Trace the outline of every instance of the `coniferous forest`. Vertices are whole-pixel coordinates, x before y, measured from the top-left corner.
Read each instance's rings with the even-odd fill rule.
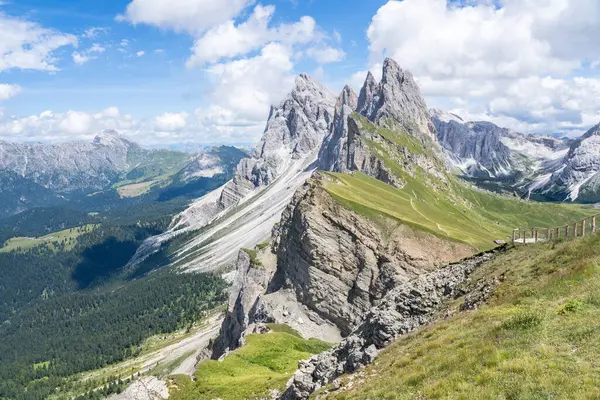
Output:
[[[145,263],[135,267],[127,267],[128,262],[144,239],[165,229],[170,218],[165,217],[144,221],[139,219],[134,223],[124,225],[120,219],[103,220],[95,225],[73,228],[73,238],[41,244],[28,249],[21,249],[0,253],[0,399],[37,400],[45,399],[73,384],[69,377],[77,373],[104,367],[137,354],[144,340],[153,335],[171,332],[188,326],[225,301],[225,283],[219,276],[207,274],[178,274],[169,270],[154,269]],[[98,390],[93,386],[84,398],[96,398],[122,389],[124,383],[119,376]]]

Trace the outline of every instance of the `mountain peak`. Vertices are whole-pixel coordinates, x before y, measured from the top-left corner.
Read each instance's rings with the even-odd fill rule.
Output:
[[[120,133],[115,130],[109,129],[101,132],[96,135],[93,141],[94,144],[106,146],[111,147],[120,146],[124,146],[137,145],[124,135]]]
[[[372,114],[376,102],[375,99],[376,92],[378,91],[378,84],[370,70],[367,75],[359,96],[357,106],[357,112],[363,115],[368,115]]]
[[[431,109],[430,110],[430,114],[431,118],[436,118],[441,121],[444,122],[448,123],[452,121],[463,124],[465,123],[464,119],[458,115],[453,113],[442,111],[444,110],[438,109],[433,108]]]
[[[357,111],[373,122],[379,123],[389,119],[397,120],[407,130],[417,136],[421,135],[435,140],[435,129],[431,123],[428,110],[419,88],[410,72],[401,68],[398,63],[390,58],[384,60],[381,83],[377,84],[372,74],[368,73],[359,97]]]
[[[336,104],[336,109],[340,107],[345,105],[349,107],[354,111],[357,107],[358,99],[356,94],[352,88],[346,84],[341,93],[338,97]]]

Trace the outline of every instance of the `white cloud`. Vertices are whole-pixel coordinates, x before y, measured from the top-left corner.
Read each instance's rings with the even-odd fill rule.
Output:
[[[458,3],[449,3],[445,0],[390,1],[381,7],[373,18],[367,33],[370,42],[371,64],[380,63],[384,56],[390,56],[414,74],[430,104],[445,107],[456,106],[458,111],[473,115],[486,115],[492,118],[501,118],[527,130],[553,129],[568,129],[590,123],[589,119],[599,114],[588,109],[598,103],[591,98],[597,95],[594,83],[584,78],[573,77],[583,65],[597,63],[600,59],[600,23],[600,3],[596,0],[510,0],[496,1],[480,0]]]
[[[145,53],[145,51],[141,51],[141,50],[137,52],[136,55],[138,57],[140,57],[144,55]]]
[[[0,101],[8,100],[9,99],[20,93],[22,89],[19,85],[9,84],[0,84]]]
[[[59,70],[56,64],[57,60],[54,54],[55,50],[65,46],[76,46],[78,41],[74,35],[65,34],[55,30],[45,28],[36,23],[22,19],[9,16],[0,12],[0,72],[12,69],[24,69],[48,71],[55,71]]]
[[[47,110],[38,115],[17,118],[13,117],[5,119],[0,118],[0,139],[15,141],[24,141],[61,142],[80,139],[87,140],[93,138],[96,133],[106,129],[115,129],[125,132],[135,134],[141,127],[140,122],[133,119],[131,115],[121,115],[117,107],[110,107],[102,112],[94,114],[82,111],[70,110],[64,113],[57,113]]]
[[[101,116],[105,117],[109,117],[116,118],[120,117],[120,111],[117,107],[113,106],[111,106],[104,110],[101,114]]]
[[[90,49],[87,51],[90,53],[104,53],[106,49],[99,44],[98,43],[94,43]]]
[[[210,98],[213,103],[226,109],[234,110],[240,118],[264,121],[269,109],[270,105],[279,103],[291,88],[294,82],[293,69],[290,51],[283,45],[275,43],[270,43],[263,48],[260,54],[254,57],[214,65],[207,69],[211,81],[215,83]]]
[[[187,32],[193,34],[199,34],[212,27],[238,15],[241,11],[254,2],[254,0],[178,0],[176,5],[172,0],[134,0],[128,4],[124,14],[117,17],[118,21],[128,21],[134,24],[149,24],[164,29],[170,29],[180,32]]]
[[[95,42],[90,48],[84,51],[80,52],[76,51],[72,53],[73,60],[76,64],[81,65],[93,59],[98,58],[92,54],[99,54],[104,53],[106,49],[99,44]]]
[[[91,57],[85,54],[84,54],[77,52],[73,52],[72,55],[73,60],[76,64],[81,65],[87,62],[91,59]]]
[[[62,130],[69,134],[84,134],[89,132],[93,120],[92,116],[86,113],[77,111],[68,111],[65,116],[65,118],[61,121],[59,126],[61,130]]]
[[[312,47],[307,50],[306,53],[309,57],[313,58],[319,63],[324,64],[329,63],[338,62],[344,59],[346,55],[345,51],[328,46],[323,46],[319,47]]]
[[[189,115],[184,112],[179,113],[165,113],[161,115],[156,117],[155,122],[156,126],[159,131],[177,131],[182,129],[186,127]]]
[[[308,43],[321,36],[316,30],[316,23],[313,18],[306,16],[302,17],[298,22],[280,25],[275,27],[268,27],[275,11],[275,7],[257,5],[246,21],[237,25],[233,19],[216,26],[209,30],[202,36],[196,40],[192,49],[192,54],[186,65],[191,68],[218,61],[225,58],[231,58],[257,49],[269,42],[275,41],[290,45],[301,43]]]

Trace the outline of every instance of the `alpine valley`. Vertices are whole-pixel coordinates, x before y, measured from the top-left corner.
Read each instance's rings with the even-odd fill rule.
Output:
[[[592,398],[600,396],[597,355],[600,350],[599,236],[519,247],[508,242],[514,228],[552,228],[581,220],[597,213],[591,204],[600,201],[600,124],[576,140],[519,133],[482,121],[467,122],[457,115],[429,109],[411,73],[389,58],[383,62],[380,82],[369,72],[358,95],[347,85],[337,97],[307,74],[298,75],[292,90],[279,105],[271,107],[263,136],[250,155],[231,147],[212,148],[193,156],[173,151],[147,150],[115,132],[103,132],[91,143],[24,145],[0,142],[0,241],[0,399],[193,399]]]

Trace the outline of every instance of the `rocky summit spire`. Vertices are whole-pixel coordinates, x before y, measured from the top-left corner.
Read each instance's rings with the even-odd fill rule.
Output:
[[[225,186],[220,199],[220,209],[226,209],[235,204],[259,187],[265,186],[275,181],[293,162],[310,157],[315,157],[318,150],[324,138],[330,131],[334,113],[335,97],[325,88],[307,74],[301,74],[296,79],[294,87],[278,107],[272,107],[269,116],[264,133],[251,158],[243,159],[238,165],[232,183]]]
[[[342,172],[346,170],[347,153],[348,125],[348,117],[356,110],[358,100],[355,92],[347,85],[346,85],[338,97],[336,104],[332,132],[325,138],[319,154],[319,168],[323,170]]]
[[[370,115],[373,111],[376,102],[375,97],[379,90],[379,86],[372,73],[368,71],[367,76],[359,95],[356,111],[363,115]]]
[[[410,72],[402,69],[393,59],[387,58],[384,62],[381,82],[376,84],[372,74],[368,74],[359,98],[357,111],[373,122],[378,123],[384,122],[388,119],[392,119],[401,123],[408,131],[417,136],[424,136],[435,140],[435,129],[430,120],[427,106],[422,96],[419,88]]]

